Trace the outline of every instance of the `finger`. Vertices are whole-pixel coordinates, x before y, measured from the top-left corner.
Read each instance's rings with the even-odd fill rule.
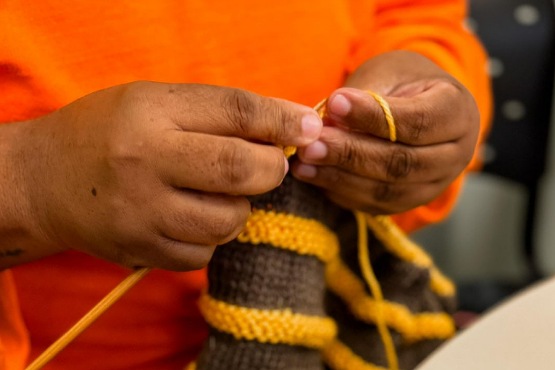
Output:
[[[374,215],[389,215],[398,214],[409,211],[421,205],[426,204],[426,202],[420,202],[416,201],[411,203],[409,201],[390,203],[373,202],[366,199],[352,197],[351,195],[342,193],[336,193],[329,191],[325,191],[326,195],[331,201],[344,208],[352,210],[357,210]],[[431,189],[434,194],[436,192]]]
[[[139,228],[136,232],[125,236],[124,240],[114,240],[108,237],[101,237],[100,239],[104,248],[87,249],[86,252],[97,257],[114,262],[122,266],[130,268],[145,267],[152,267],[178,271],[183,271],[197,269],[203,267],[208,263],[215,248],[215,244],[207,245],[190,243],[168,238],[145,228]]]
[[[416,182],[421,182],[442,180],[464,169],[472,155],[472,151],[468,149],[468,153],[461,153],[466,146],[462,146],[455,142],[424,146],[409,146],[404,144],[394,143],[359,133],[351,132],[332,127],[325,127],[319,140],[298,151],[298,157],[303,163],[321,166],[333,166],[338,167],[348,172],[379,181]]]
[[[128,268],[149,267],[173,271],[187,271],[199,269],[207,266],[215,250],[216,245],[204,245],[188,243],[166,238],[158,235],[152,235],[152,240],[147,242],[144,239],[138,240],[133,244],[134,249],[112,249],[112,253],[101,255],[99,257],[110,260]]]
[[[207,245],[221,245],[235,238],[243,228],[250,213],[250,204],[246,198],[198,192],[173,190],[166,193],[157,203],[156,209],[152,213],[152,227],[161,235],[170,239],[194,244]]]
[[[312,108],[288,101],[279,99],[264,97],[244,90],[205,85],[177,84],[173,85],[162,85],[166,90],[166,95],[169,107],[173,113],[173,120],[182,130],[190,130],[224,136],[235,136],[250,140],[254,140],[283,145],[303,146],[315,140],[319,136],[322,126],[322,122],[317,113]]]
[[[470,128],[479,124],[477,113],[474,103],[468,93],[463,92],[463,87],[453,83],[449,80],[437,80],[423,91],[416,95],[407,97],[384,96],[390,107],[395,123],[398,141],[412,145],[427,145],[456,140],[467,134]],[[390,135],[384,112],[378,103],[371,95],[364,91],[351,88],[343,88],[338,90],[330,97],[327,108],[327,113],[336,124],[357,131],[373,135],[385,139],[389,139]]]
[[[175,240],[162,238],[159,243],[163,252],[163,253],[157,255],[157,259],[154,266],[161,269],[173,271],[188,271],[200,269],[206,267],[210,261],[217,246],[211,245],[198,245],[189,243],[181,242]]]
[[[230,194],[253,195],[267,192],[278,186],[282,181],[288,169],[288,164],[282,150],[274,146],[248,142],[242,139],[217,136],[192,132],[172,132],[162,138],[163,142],[156,148],[158,155],[152,159],[161,179],[174,187],[200,190],[210,192]]]
[[[329,197],[334,201],[345,208],[354,209],[375,213],[378,209],[381,213],[399,213],[426,203],[435,198],[449,182],[448,180],[435,182],[409,183],[396,183],[379,181],[361,177],[333,167],[322,167],[305,169],[303,164],[293,164],[293,175],[299,179],[324,189]]]
[[[170,192],[158,202],[158,208],[152,212],[151,228],[154,232],[155,238],[154,247],[142,248],[139,257],[134,258],[135,265],[142,260],[141,265],[158,267],[169,270],[180,271],[202,268],[207,265],[214,251],[215,246],[223,244],[235,238],[244,227],[247,218],[250,213],[250,203],[244,198],[199,193],[183,192]]]

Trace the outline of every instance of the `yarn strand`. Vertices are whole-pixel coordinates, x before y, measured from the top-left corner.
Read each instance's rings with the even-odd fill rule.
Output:
[[[385,349],[385,352],[388,364],[390,370],[399,370],[398,360],[395,348],[384,314],[384,300],[381,288],[372,268],[369,254],[368,239],[368,233],[366,217],[362,212],[356,211],[354,213],[356,219],[358,231],[358,255],[359,263],[362,275],[372,294],[376,302],[376,325]],[[373,97],[382,109],[389,129],[389,140],[394,143],[397,139],[395,122],[388,103],[381,95],[368,90],[367,93]]]
[[[72,327],[50,346],[25,369],[28,370],[37,370],[41,369],[66,347],[70,343],[85,330],[118,300],[134,286],[145,276],[150,272],[151,268],[140,268],[132,273],[121,282],[107,295]]]
[[[376,302],[376,325],[385,349],[386,356],[390,370],[398,370],[398,360],[392,338],[384,316],[383,303],[384,300],[381,288],[372,268],[368,248],[368,240],[366,218],[363,213],[356,211],[354,212],[357,223],[358,231],[358,257],[361,270],[363,277],[369,288]]]
[[[396,142],[397,140],[396,128],[394,118],[389,105],[387,101],[380,95],[372,91],[368,90],[367,89],[367,93],[374,98],[374,99],[380,106],[384,114],[386,122],[388,126],[389,132],[389,138],[391,142]]]

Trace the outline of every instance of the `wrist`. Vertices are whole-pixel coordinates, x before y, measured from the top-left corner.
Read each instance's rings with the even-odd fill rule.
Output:
[[[29,178],[26,174],[32,167],[29,162],[33,160],[33,156],[40,157],[42,153],[29,142],[27,133],[31,122],[21,122],[0,125],[0,180],[0,202],[1,208],[0,217],[0,270],[23,263],[31,261],[59,251],[58,247],[49,242],[37,221],[37,213],[32,203],[30,193],[32,185],[27,183]]]

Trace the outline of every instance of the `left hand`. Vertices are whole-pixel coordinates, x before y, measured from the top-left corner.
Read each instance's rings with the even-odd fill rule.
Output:
[[[426,58],[411,52],[391,52],[371,59],[362,66],[347,80],[346,87],[336,90],[328,99],[325,126],[321,133],[319,140],[299,150],[298,157],[292,168],[294,176],[303,181],[316,185],[324,190],[331,200],[346,208],[359,210],[375,214],[399,213],[427,203],[437,197],[465,168],[472,158],[479,132],[479,112],[473,97],[463,85]],[[381,95],[389,104],[396,124],[397,142],[390,142],[388,128],[382,108],[365,90],[371,90]]]

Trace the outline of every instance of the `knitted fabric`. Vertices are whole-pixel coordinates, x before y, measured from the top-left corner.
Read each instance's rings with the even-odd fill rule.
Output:
[[[387,365],[383,343],[376,329],[376,304],[382,305],[386,323],[392,333],[401,369],[412,369],[429,353],[454,333],[454,324],[450,315],[454,310],[453,286],[432,264],[428,256],[414,245],[386,218],[369,217],[369,248],[372,266],[381,285],[385,301],[376,302],[363,281],[357,259],[357,228],[352,214],[328,201],[317,189],[288,176],[280,187],[271,192],[251,199],[253,212],[245,230],[237,239],[217,249],[209,266],[209,289],[200,302],[201,310],[211,328],[210,335],[200,356],[190,369],[207,370],[233,369],[237,370],[258,369],[263,370],[382,369]]]

